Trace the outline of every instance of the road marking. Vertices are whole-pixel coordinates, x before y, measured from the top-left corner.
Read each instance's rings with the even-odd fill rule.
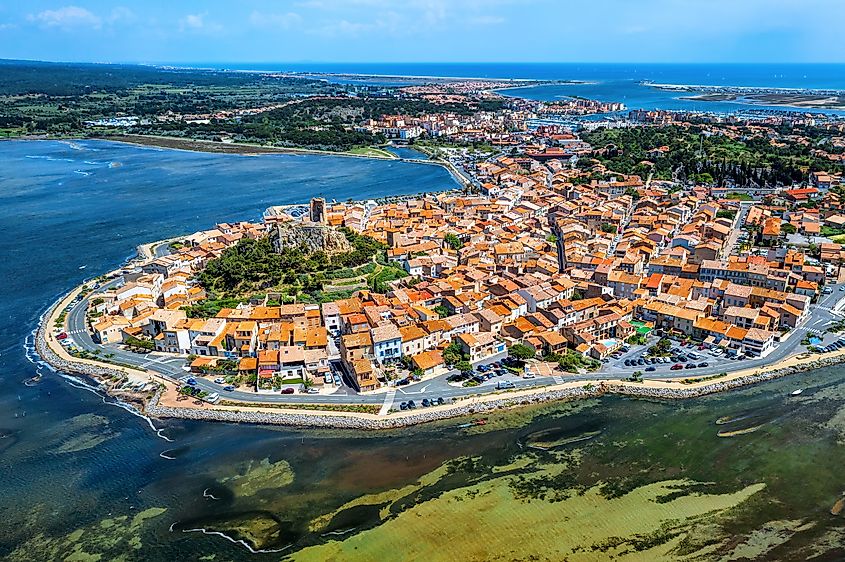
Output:
[[[554,380],[555,384],[563,384],[564,382],[563,378],[559,375],[553,375],[552,378]]]
[[[396,388],[392,388],[386,393],[384,402],[382,405],[378,415],[381,416],[386,416],[392,406],[395,396],[396,392]]]

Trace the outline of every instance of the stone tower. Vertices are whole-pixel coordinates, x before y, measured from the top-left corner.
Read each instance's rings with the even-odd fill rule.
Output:
[[[312,198],[310,202],[310,222],[318,224],[326,224],[327,222],[325,208],[326,203],[324,198]]]

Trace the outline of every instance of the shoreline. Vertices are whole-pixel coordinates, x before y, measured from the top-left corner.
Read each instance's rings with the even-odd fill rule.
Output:
[[[619,395],[637,399],[682,400],[701,397],[778,379],[794,374],[832,366],[845,362],[845,350],[824,356],[806,353],[789,356],[771,365],[741,370],[723,377],[716,377],[689,384],[670,379],[662,380],[648,379],[640,383],[611,379],[598,379],[594,381],[575,381],[523,390],[476,395],[457,399],[450,404],[411,411],[392,411],[385,415],[319,409],[320,404],[308,404],[316,409],[286,408],[282,404],[271,407],[246,402],[235,405],[215,405],[202,402],[183,406],[177,405],[178,384],[158,373],[90,359],[73,358],[53,337],[51,331],[59,314],[70,301],[84,289],[81,284],[56,301],[44,314],[35,334],[35,350],[41,359],[56,370],[93,379],[104,393],[137,409],[141,414],[160,419],[170,418],[237,423],[276,425],[301,428],[346,429],[372,431],[405,427],[454,418],[479,415],[549,402],[559,402],[610,395]],[[128,380],[157,384],[157,389],[146,393],[121,391],[116,387]],[[138,246],[139,258],[143,248],[153,248],[164,240]]]
[[[357,154],[346,152],[325,151],[310,149],[286,147],[274,147],[248,144],[244,143],[228,143],[199,139],[188,139],[150,135],[127,135],[85,137],[89,139],[122,143],[135,146],[152,147],[174,150],[220,154],[250,155],[255,156],[269,154],[283,154],[329,156],[366,159],[390,162],[400,162],[412,164],[435,165],[446,169],[457,183],[464,187],[472,187],[471,181],[460,173],[451,162],[431,159],[408,159],[393,155],[389,157],[373,154]]]
[[[95,135],[84,138],[122,143],[138,146],[154,147],[175,150],[221,154],[253,155],[274,154],[309,154],[372,159],[389,161],[402,159],[397,156],[386,156],[371,154],[358,154],[346,152],[290,147],[278,147],[246,143],[233,142],[227,143],[204,139],[198,139],[179,137],[172,137],[157,135],[119,134],[115,135]]]
[[[229,154],[247,156],[255,156],[271,154],[305,155],[328,156],[376,160],[380,161],[439,166],[447,170],[452,178],[463,188],[473,188],[472,182],[465,176],[450,161],[430,159],[410,159],[392,155],[388,157],[376,154],[358,154],[347,152],[326,151],[292,147],[277,147],[239,143],[225,143],[202,139],[195,139],[149,135],[140,135],[122,134],[120,135],[73,135],[57,137],[43,136],[22,136],[2,138],[0,142],[7,141],[41,141],[96,140],[126,144],[136,146],[215,154]]]

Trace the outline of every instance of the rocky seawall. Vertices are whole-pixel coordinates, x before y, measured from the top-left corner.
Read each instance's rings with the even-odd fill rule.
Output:
[[[378,418],[312,411],[301,413],[293,411],[270,412],[162,407],[158,403],[158,395],[151,400],[147,408],[147,413],[152,416],[244,423],[270,424],[301,427],[366,430],[393,429],[457,417],[483,414],[498,410],[556,400],[567,400],[600,396],[598,385],[593,388],[572,388],[546,391],[542,393],[516,397],[504,397],[500,399],[474,403],[457,403],[452,406],[436,409],[421,409],[412,413]]]
[[[55,369],[66,373],[83,375],[95,379],[99,384],[107,385],[106,381],[126,379],[126,374],[119,369],[103,364],[96,364],[79,360],[69,360],[58,355],[53,350],[47,342],[50,320],[61,301],[59,301],[44,314],[35,334],[34,343],[35,350],[42,360]]]
[[[795,373],[831,366],[845,361],[845,357],[834,357],[806,363],[800,365],[688,388],[649,387],[626,384],[600,383],[562,389],[555,389],[517,396],[506,397],[478,402],[458,402],[450,406],[378,418],[311,411],[305,414],[292,411],[270,412],[162,407],[158,405],[158,395],[151,400],[147,408],[147,413],[152,416],[239,423],[269,424],[308,428],[321,428],[367,430],[393,429],[457,417],[481,415],[499,410],[547,402],[599,397],[606,394],[616,394],[636,398],[670,400],[695,398],[775,379]]]
[[[463,416],[475,416],[499,410],[553,401],[562,401],[616,394],[637,398],[669,400],[693,398],[780,378],[792,374],[830,366],[845,362],[844,354],[734,378],[714,381],[686,388],[648,386],[638,383],[621,383],[609,381],[589,383],[576,387],[542,389],[514,396],[503,395],[480,401],[464,400],[447,406],[389,415],[382,417],[313,410],[268,412],[249,409],[247,404],[243,410],[229,410],[215,409],[209,405],[207,409],[170,407],[159,405],[159,392],[149,399],[143,409],[147,415],[163,418],[177,418],[238,423],[268,424],[300,427],[366,430],[392,429]],[[53,351],[47,341],[51,319],[61,300],[45,313],[35,335],[35,350],[44,361],[57,370],[89,377],[99,382],[106,392],[115,393],[111,382],[125,379],[127,374],[118,368],[99,363],[63,358]]]

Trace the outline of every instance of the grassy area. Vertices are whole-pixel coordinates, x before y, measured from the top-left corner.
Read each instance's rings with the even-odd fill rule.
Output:
[[[348,153],[358,155],[372,157],[379,157],[386,158],[395,159],[398,157],[390,152],[386,150],[375,147],[358,147],[349,150]]]
[[[218,404],[226,406],[240,407],[248,405],[264,408],[283,409],[295,409],[315,411],[363,413],[372,414],[377,414],[381,408],[379,405],[359,404],[263,404],[256,404],[226,400],[222,400]]]
[[[752,201],[754,198],[746,193],[742,193],[732,192],[727,194],[725,198],[730,200],[747,201]]]

